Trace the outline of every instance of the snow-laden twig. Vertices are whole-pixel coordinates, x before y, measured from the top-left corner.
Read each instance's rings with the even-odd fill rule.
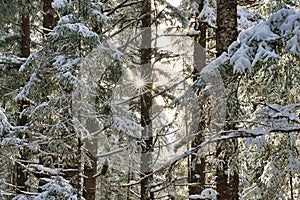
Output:
[[[150,174],[145,175],[144,177],[136,181],[131,183],[130,186],[139,184],[142,180],[157,173],[170,167],[172,167],[179,162],[183,161],[184,159],[193,154],[198,152],[201,148],[210,144],[232,139],[244,138],[255,137],[264,136],[274,132],[279,133],[289,133],[297,131],[300,131],[300,126],[293,126],[295,127],[274,128],[268,129],[270,130],[252,129],[248,129],[232,130],[222,131],[215,135],[214,137],[207,140],[195,147],[190,149],[170,160],[164,165],[156,169]],[[120,186],[126,187],[130,185],[127,184],[121,184]]]
[[[1,137],[4,133],[4,129],[7,127],[10,127],[10,125],[6,116],[4,113],[4,109],[0,108],[0,135]]]

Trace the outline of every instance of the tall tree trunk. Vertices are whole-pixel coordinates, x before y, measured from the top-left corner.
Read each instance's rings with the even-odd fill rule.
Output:
[[[27,58],[30,54],[30,18],[29,14],[25,13],[25,11],[24,10],[21,14],[21,39],[20,43],[21,57]]]
[[[28,175],[25,170],[23,166],[24,165],[27,163],[22,161],[26,161],[27,159],[26,147],[23,147],[23,148],[19,150],[20,157],[18,163],[16,163],[16,185],[17,189],[16,193],[18,194],[22,194],[24,192],[28,191],[28,187],[26,184],[27,178],[28,180]],[[22,115],[23,116],[19,119],[18,124],[20,126],[25,126],[28,120],[26,116]],[[21,114],[24,109],[24,105],[25,107],[27,104],[27,102],[23,101],[21,101],[19,111]],[[24,138],[24,136],[20,135],[20,138]],[[27,137],[26,135],[25,137]]]
[[[46,34],[50,32],[55,26],[57,21],[57,17],[54,9],[51,4],[54,1],[52,0],[43,0],[43,28],[44,26],[43,32]]]
[[[194,81],[197,80],[197,74],[205,67],[206,63],[206,54],[205,50],[206,46],[206,33],[207,25],[199,20],[198,15],[203,8],[203,0],[198,1],[199,6],[195,18],[195,25],[194,27],[195,31],[200,31],[200,35],[194,36],[194,67],[193,71],[194,77],[193,76]],[[196,194],[200,194],[204,188],[205,182],[205,158],[203,157],[199,158],[198,155],[193,154],[189,163],[190,164],[189,169],[189,194],[192,195]],[[195,118],[194,120],[198,121],[197,129],[194,131],[197,135],[192,142],[191,146],[192,148],[196,147],[204,141],[204,136],[202,132],[205,128],[205,118],[203,118],[204,114],[204,107],[202,102],[197,102],[201,109],[194,111],[193,115]]]
[[[30,53],[30,17],[28,13],[23,8],[20,14],[20,24],[21,28],[20,35],[21,36],[20,43],[20,47],[21,57],[25,58],[29,57]],[[16,164],[16,179],[17,193],[19,194],[23,192],[28,190],[28,187],[26,186],[26,182],[28,178],[28,174],[24,171],[23,163],[25,166],[26,162],[22,162],[27,159],[26,147],[20,149],[19,153],[20,155],[20,159],[19,163]],[[22,114],[18,121],[18,125],[21,126],[25,126],[28,120],[26,116]],[[19,113],[21,114],[26,107],[28,106],[28,102],[26,101],[23,101],[19,102]],[[20,134],[20,137],[24,138],[24,136]],[[25,137],[27,137],[26,134]]]
[[[153,146],[152,123],[151,114],[152,100],[152,96],[151,92],[152,88],[152,75],[151,56],[152,52],[151,47],[151,0],[145,0],[142,6],[141,16],[144,16],[142,20],[142,35],[141,58],[141,75],[145,80],[146,85],[144,85],[142,89],[143,94],[142,94],[140,99],[141,109],[141,125],[143,128],[142,133],[142,139],[141,166],[141,171],[142,175],[141,188],[141,200],[147,200],[154,199],[154,195],[151,191],[152,174],[152,150]]]
[[[84,184],[84,179],[82,175],[83,173],[84,175],[84,167],[83,153],[83,147],[84,145],[82,140],[79,136],[78,138],[77,149],[78,156],[77,165],[78,170],[77,177],[76,185],[77,184],[75,187],[76,187],[78,196],[78,200],[82,200],[83,198],[83,194],[84,188],[83,190]]]
[[[239,179],[238,173],[234,171],[234,174],[229,175],[229,159],[237,150],[237,139],[229,141],[218,143],[216,154],[217,158],[221,159],[223,163],[221,167],[217,167],[216,176],[216,187],[219,194],[219,200],[235,200],[239,199],[238,193]],[[216,44],[217,56],[220,56],[223,52],[227,52],[229,47],[236,39],[238,34],[237,31],[237,0],[217,0],[217,21]],[[222,78],[228,94],[227,100],[226,123],[224,128],[228,130],[236,128],[233,121],[236,117],[238,112],[236,102],[237,97],[236,94],[236,87],[237,83],[228,80],[233,76],[232,69],[228,69],[230,70],[225,72]],[[231,144],[230,148],[227,147]],[[229,92],[227,91],[232,90]]]
[[[50,32],[54,27],[56,23],[55,11],[54,10],[52,7],[51,2],[52,4],[53,0],[43,0],[43,28],[44,26],[43,32],[46,34]],[[39,176],[41,177],[37,177],[39,180],[39,185],[38,192],[42,192],[42,186],[46,184],[47,182],[40,178],[50,178],[43,175]],[[46,164],[42,162],[42,157],[39,157],[39,163],[44,165]],[[43,98],[46,98],[46,96],[42,93],[41,93]],[[40,147],[43,148],[43,145]],[[48,167],[51,167],[49,166],[45,165]]]
[[[92,165],[85,165],[84,168],[84,176],[85,174],[84,183],[84,188],[83,197],[87,200],[95,200],[96,198],[96,184],[97,184],[95,175],[97,172],[97,158],[95,157],[97,153],[98,145],[98,139],[97,135],[96,135],[91,138],[89,138],[84,141],[86,147],[88,151],[88,156],[90,160],[91,164]],[[88,120],[87,125],[88,129],[91,134],[99,130],[99,128],[96,124],[93,119],[89,119],[91,120]]]
[[[217,3],[217,20],[216,41],[216,45],[217,57],[221,55],[223,52],[227,52],[229,46],[236,40],[238,35],[237,28],[237,0],[218,0]]]

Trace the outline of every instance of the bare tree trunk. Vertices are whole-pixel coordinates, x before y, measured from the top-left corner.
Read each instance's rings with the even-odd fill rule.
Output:
[[[237,28],[237,1],[235,0],[218,0],[217,3],[217,24],[216,39],[216,43],[217,57],[221,55],[223,52],[227,52],[229,46],[236,40],[238,35]]]
[[[206,54],[205,50],[206,46],[206,31],[207,25],[198,19],[198,15],[203,8],[203,0],[198,1],[199,8],[198,6],[198,12],[195,17],[195,25],[194,27],[195,31],[200,31],[200,36],[194,36],[194,71],[193,69],[194,78],[193,76],[194,81],[197,80],[197,74],[205,67],[206,63]],[[201,157],[200,159],[198,155],[192,154],[189,169],[190,170],[189,175],[189,184],[190,182],[189,191],[190,195],[196,194],[200,194],[204,188],[205,182],[205,157]],[[194,140],[192,142],[191,147],[193,148],[201,144],[204,140],[204,136],[202,132],[205,128],[205,118],[203,118],[204,114],[204,108],[201,102],[198,102],[200,109],[196,111],[193,115],[198,122],[197,128],[194,132],[198,133]]]
[[[97,160],[94,155],[90,155],[89,157],[91,162],[91,166],[88,166],[90,167],[85,166],[84,171],[85,178],[84,179],[84,191],[83,195],[85,199],[86,200],[95,200],[96,198],[96,177],[93,176],[97,173]]]
[[[57,22],[57,16],[54,9],[51,4],[54,1],[52,0],[43,0],[43,24],[44,30],[42,31],[46,34],[50,32],[55,26]]]
[[[144,16],[142,20],[142,36],[141,59],[141,77],[145,78],[146,85],[142,87],[143,93],[140,100],[141,108],[141,126],[143,127],[142,134],[142,138],[141,167],[141,179],[142,177],[141,186],[141,200],[147,200],[154,199],[154,195],[151,191],[152,174],[152,150],[153,146],[152,123],[151,115],[152,99],[152,92],[151,94],[152,86],[152,75],[151,56],[152,52],[151,47],[151,0],[145,0],[142,7],[141,15]]]
[[[23,58],[29,57],[30,53],[30,17],[28,13],[22,12],[21,15],[21,39],[20,43],[21,57],[25,57]]]
[[[20,43],[20,47],[21,57],[25,58],[29,57],[30,53],[30,17],[28,13],[23,9],[22,10],[20,14],[20,23],[21,29],[20,36],[21,34]],[[28,175],[24,170],[23,163],[25,166],[26,162],[22,162],[26,160],[27,160],[26,150],[25,146],[24,148],[20,149],[19,153],[20,155],[20,159],[19,163],[16,164],[16,180],[17,192],[18,194],[23,193],[23,192],[28,190],[28,186],[27,188],[26,183],[28,176]],[[22,115],[19,119],[18,124],[20,126],[25,126],[28,120],[26,116]],[[20,107],[19,108],[19,113],[22,113],[24,109],[28,106],[28,102],[24,101],[20,101],[22,102],[19,102]],[[20,137],[25,137],[21,135]]]
[[[90,166],[85,165],[84,168],[84,176],[85,174],[84,183],[84,188],[83,197],[87,200],[95,200],[96,198],[96,183],[97,185],[95,174],[96,176],[97,170],[97,165],[98,165],[96,156],[97,152],[98,144],[98,139],[97,135],[90,138],[85,141],[85,145],[88,151],[88,156],[90,160],[91,164]],[[100,128],[95,124],[93,119],[89,119],[91,120],[88,120],[87,125],[89,132],[92,133],[96,132]]]
[[[22,162],[27,160],[27,156],[26,149],[25,147],[19,150],[19,152],[20,156],[19,161],[20,162],[16,163],[16,180],[17,194],[21,194],[24,192],[28,191],[28,187],[26,184],[27,178],[28,180],[28,175],[23,166],[21,166],[26,164],[26,162]],[[26,116],[23,115],[19,120],[18,123],[19,126],[23,126],[26,125],[27,121],[28,121]],[[27,104],[27,102],[23,101],[21,102],[20,103],[20,107],[19,111],[21,114],[24,109],[24,105],[25,107]],[[23,137],[21,134],[20,137]]]
[[[219,200],[235,200],[239,199],[238,192],[239,180],[239,176],[237,172],[232,175],[229,174],[229,160],[232,156],[237,151],[238,145],[238,140],[233,140],[222,143],[218,143],[216,154],[217,158],[223,161],[222,167],[217,167],[216,176],[216,187],[219,194]],[[224,52],[228,52],[228,48],[236,39],[238,34],[237,31],[237,0],[217,0],[217,21],[216,44],[217,56],[219,56]],[[235,125],[233,121],[236,119],[238,110],[237,107],[237,98],[236,93],[237,83],[233,81],[229,81],[228,77],[232,77],[233,75],[232,69],[228,69],[230,70],[225,72],[226,76],[223,75],[223,81],[226,88],[227,92],[230,96],[227,97],[227,104],[226,123],[224,128],[227,130],[235,129]]]
[[[50,32],[49,30],[52,30],[56,24],[55,13],[54,8],[53,10],[51,3],[54,1],[52,0],[43,0],[43,28],[44,26],[43,32],[46,34]],[[40,179],[39,180],[39,185],[38,192],[42,192],[42,186],[46,184],[47,182],[40,178],[50,178],[43,175],[40,176],[36,178]],[[42,158],[40,156],[39,158],[39,163],[46,165],[42,162]],[[43,98],[46,98],[44,94],[42,93]],[[44,148],[43,146],[45,145],[41,145],[42,150]],[[51,167],[49,166],[45,165],[48,167]]]

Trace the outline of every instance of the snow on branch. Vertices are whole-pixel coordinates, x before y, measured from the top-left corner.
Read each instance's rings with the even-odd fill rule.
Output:
[[[240,138],[247,138],[254,137],[265,136],[272,133],[285,133],[300,132],[300,121],[299,117],[300,109],[300,103],[283,106],[275,104],[269,105],[266,103],[256,102],[264,107],[258,110],[256,114],[258,119],[262,121],[259,126],[254,127],[245,129],[246,128],[241,128],[237,130],[232,130],[222,131],[213,137],[203,142],[196,147],[188,150],[182,154],[176,157],[171,160],[164,166],[157,170],[158,171],[162,170],[169,166],[172,166],[183,159],[196,152],[200,149],[209,144],[224,140]],[[272,123],[267,126],[261,123],[266,122],[266,115]],[[282,118],[285,119],[287,120],[282,120]]]
[[[1,137],[4,133],[4,130],[5,128],[10,126],[10,125],[5,114],[4,113],[4,108],[3,110],[0,106],[0,135]]]
[[[198,17],[200,21],[201,21],[208,24],[211,27],[216,28],[216,13],[215,9],[216,5],[216,1],[214,0],[205,0],[204,3],[203,8],[200,13]]]
[[[23,64],[26,60],[26,58],[23,58],[12,55],[13,56],[0,56],[0,69],[5,69],[9,67],[7,66],[11,66],[15,67],[15,66],[17,67]]]
[[[20,74],[21,73],[26,71],[25,70],[31,69],[30,68],[33,64],[34,66],[34,63],[36,59],[39,55],[40,51],[36,51],[38,52],[33,53],[27,58],[25,58],[25,62],[23,63],[19,69]]]
[[[288,120],[287,123],[292,122],[300,124],[300,120],[298,116],[300,109],[300,103],[296,104],[291,104],[286,106],[282,106],[277,104],[269,105],[265,103],[261,102],[254,102],[254,104],[259,105],[263,105],[264,107],[256,112],[256,115],[260,117],[261,118],[267,118],[272,119],[273,122],[275,118],[277,122],[280,119],[286,119]]]
[[[54,0],[56,1],[52,2],[52,7],[57,11],[60,13],[62,13],[66,12],[73,6],[71,1],[63,0]]]
[[[200,78],[194,83],[194,87],[199,88],[204,88],[211,77],[217,77],[221,78],[218,74],[225,69],[232,66],[233,72],[243,74],[248,71],[252,71],[255,66],[263,66],[263,64],[274,63],[279,61],[284,53],[289,53],[300,58],[300,11],[297,12],[292,9],[282,9],[274,14],[267,20],[251,28],[241,32],[237,41],[233,42],[229,48],[228,53],[224,53],[219,57],[208,65],[202,69]]]
[[[189,199],[206,199],[217,200],[217,198],[218,192],[215,190],[211,188],[206,188],[208,189],[204,189],[201,193],[200,195],[189,195]]]
[[[55,26],[54,32],[51,32],[50,35],[57,37],[62,36],[67,34],[65,33],[73,34],[77,36],[79,36],[83,38],[92,38],[96,40],[98,39],[98,35],[95,33],[89,30],[90,29],[83,24],[81,23],[63,23],[57,22],[61,25],[56,27]]]
[[[184,159],[193,154],[198,152],[201,149],[210,144],[225,140],[243,138],[255,138],[260,136],[264,136],[273,132],[284,133],[289,133],[297,131],[300,131],[300,126],[293,126],[295,127],[275,128],[271,129],[267,131],[266,131],[259,129],[246,129],[234,130],[222,131],[214,136],[214,137],[207,140],[203,142],[197,146],[188,150],[172,159],[164,165],[156,169],[150,174],[148,174],[142,178],[136,181],[131,181],[128,183],[119,185],[119,186],[126,187],[135,185],[140,184],[141,181],[146,178],[164,170],[168,168],[171,168],[179,162],[183,161]],[[202,191],[201,195],[196,196],[192,196],[192,198],[195,197],[202,197],[200,198],[207,197],[214,198],[216,194],[211,191],[203,190],[205,191]],[[226,134],[228,135],[223,135]]]
[[[34,200],[43,200],[58,199],[73,200],[77,200],[78,198],[77,199],[76,189],[66,180],[63,177],[59,176],[54,176],[50,178],[52,179],[48,179],[45,181],[49,182],[43,186],[42,187],[43,192],[41,193],[37,196],[32,199]]]
[[[30,92],[30,89],[40,80],[36,77],[36,73],[34,73],[31,77],[29,81],[27,83],[22,89],[16,96],[14,99],[16,101],[20,101],[24,100],[31,101],[27,98]]]
[[[243,6],[238,6],[237,10],[238,18],[238,29],[241,30],[245,30],[254,26],[258,24],[258,23],[262,21],[262,17],[260,15],[256,14],[255,14],[251,12]]]
[[[274,14],[267,20],[258,24],[252,28],[246,30],[240,33],[238,41],[234,42],[229,48],[230,63],[233,67],[234,72],[237,72],[242,74],[247,71],[251,71],[256,65],[260,63],[277,62],[281,58],[280,53],[290,53],[293,55],[300,57],[300,34],[299,30],[300,26],[300,13],[292,9],[282,9]],[[283,52],[278,52],[277,48],[278,49],[283,49]]]

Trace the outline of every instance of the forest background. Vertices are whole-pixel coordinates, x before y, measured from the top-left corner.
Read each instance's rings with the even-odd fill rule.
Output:
[[[180,1],[152,0],[9,0],[1,0],[0,41],[0,193],[1,199],[18,200],[36,200],[65,199],[69,200],[128,199],[152,200],[157,199],[299,199],[300,173],[299,149],[300,113],[299,91],[300,87],[300,3],[296,0],[184,0]]]

